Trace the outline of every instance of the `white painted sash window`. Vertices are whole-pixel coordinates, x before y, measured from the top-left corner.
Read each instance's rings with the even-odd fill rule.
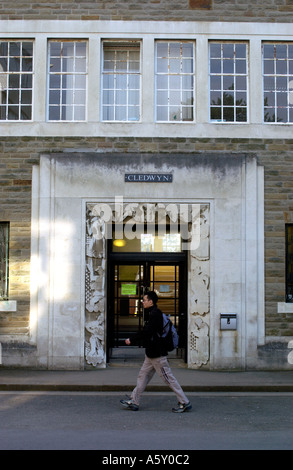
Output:
[[[0,41],[0,120],[13,120],[17,121],[26,120],[32,120],[32,100],[33,78],[33,41]]]
[[[246,122],[248,118],[247,106],[248,80],[247,47],[246,43],[216,42],[209,43],[209,68],[210,90],[210,120],[214,122]]]
[[[264,109],[264,122],[269,123],[293,123],[293,44],[279,43],[275,44],[269,43],[263,43],[263,71]]]
[[[49,76],[48,85],[49,83],[48,96],[48,121],[84,121],[86,118],[87,84],[87,41],[59,41],[51,40],[49,44],[48,72]]]
[[[195,60],[194,59],[194,42],[158,41],[156,43],[155,70],[156,110],[156,121],[176,122],[185,121],[194,121],[194,98],[195,94],[194,89]]]
[[[141,70],[140,49],[140,43],[135,41],[129,43],[123,42],[110,42],[103,43],[103,58],[102,81],[102,121],[140,121]]]

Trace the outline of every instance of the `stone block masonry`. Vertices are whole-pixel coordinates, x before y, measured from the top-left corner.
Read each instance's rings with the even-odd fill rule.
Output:
[[[74,0],[51,1],[41,0],[31,2],[24,0],[17,0],[13,2],[2,0],[0,4],[0,16],[2,20],[27,20],[31,19],[40,20],[103,20],[107,21],[111,20],[138,21],[146,20],[155,21],[239,21],[262,22],[292,22],[293,5],[291,0],[272,0],[264,2],[263,0],[250,0],[246,1],[240,0],[144,0],[137,2],[130,0],[110,0],[106,1]]]

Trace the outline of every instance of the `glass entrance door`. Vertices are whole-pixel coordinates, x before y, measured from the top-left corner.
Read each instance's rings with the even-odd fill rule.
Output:
[[[186,337],[186,290],[185,263],[173,261],[142,261],[138,263],[133,261],[114,261],[110,262],[109,277],[108,320],[108,357],[110,361],[120,347],[119,356],[123,355],[122,348],[126,348],[125,353],[130,352],[125,345],[125,339],[134,333],[142,329],[147,318],[142,306],[143,295],[149,290],[155,290],[159,298],[158,306],[165,314],[170,315],[172,321],[179,333],[180,342],[178,350],[171,353],[172,356],[185,359]],[[135,355],[135,351],[131,353]]]

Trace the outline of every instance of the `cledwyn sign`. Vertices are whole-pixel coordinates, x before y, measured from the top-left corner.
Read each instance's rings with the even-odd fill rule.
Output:
[[[149,183],[153,182],[156,183],[171,183],[173,180],[173,174],[170,173],[166,174],[162,174],[156,173],[152,174],[146,173],[129,173],[125,174],[125,182],[139,182],[144,183],[142,182]]]

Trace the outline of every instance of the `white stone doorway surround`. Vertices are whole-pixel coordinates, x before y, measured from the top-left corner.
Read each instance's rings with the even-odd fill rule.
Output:
[[[210,231],[209,204],[177,204],[173,202],[168,204],[158,203],[142,203],[132,202],[124,204],[108,204],[104,203],[87,203],[86,208],[87,217],[86,278],[86,362],[95,366],[105,363],[106,346],[105,342],[106,334],[106,307],[105,302],[107,294],[106,290],[107,238],[106,240],[107,221],[123,224],[127,218],[127,223],[146,225],[154,222],[156,216],[158,224],[163,223],[166,227],[166,219],[180,228],[184,224],[189,224],[188,231],[188,239],[185,243],[187,251],[188,275],[188,315],[187,322],[188,326],[187,343],[188,352],[187,357],[190,366],[201,366],[208,363],[209,357],[210,269],[210,248],[209,239]],[[115,221],[112,215],[116,215]]]
[[[106,285],[104,247],[103,240],[96,244],[92,234],[96,223],[101,219],[100,204],[115,205],[115,195],[123,195],[125,206],[136,204],[136,211],[142,211],[146,201],[154,207],[159,204],[194,204],[200,207],[201,234],[199,246],[188,255],[188,368],[227,369],[257,367],[257,347],[264,343],[264,302],[263,213],[263,168],[257,165],[257,159],[253,155],[207,154],[156,155],[130,154],[62,153],[41,156],[39,165],[33,168],[31,287],[31,315],[30,320],[31,342],[37,346],[37,365],[50,369],[82,369],[86,367],[105,367],[105,293]],[[173,173],[173,182],[168,184],[145,183],[125,183],[124,173]],[[237,327],[233,330],[221,330],[220,317],[223,312],[237,314]]]

